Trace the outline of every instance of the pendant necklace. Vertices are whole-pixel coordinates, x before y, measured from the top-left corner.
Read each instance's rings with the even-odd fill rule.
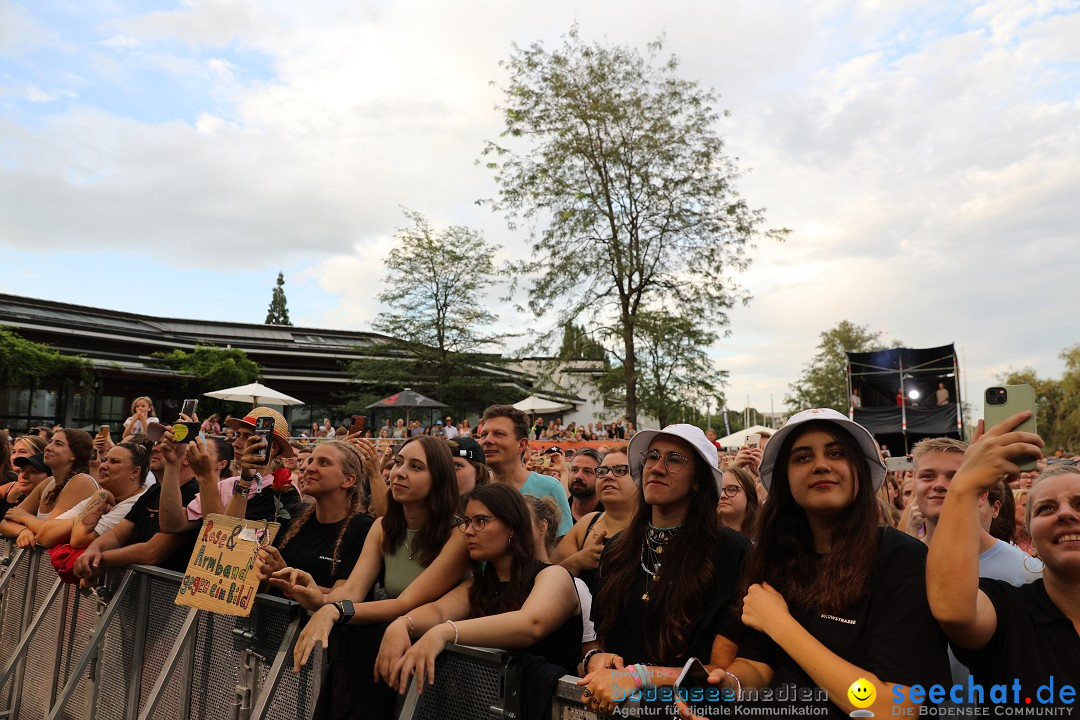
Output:
[[[642,597],[643,601],[648,602],[650,585],[659,580],[662,564],[662,555],[666,544],[683,528],[684,524],[668,527],[656,527],[650,523],[645,537],[642,543],[642,548],[640,564],[642,568],[646,573],[646,590]]]

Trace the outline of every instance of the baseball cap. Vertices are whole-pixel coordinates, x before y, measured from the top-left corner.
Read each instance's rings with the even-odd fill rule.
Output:
[[[230,418],[226,420],[226,424],[234,430],[244,427],[250,430],[254,430],[257,419],[261,417],[270,417],[274,419],[274,442],[278,449],[278,455],[282,457],[291,457],[294,452],[288,440],[289,434],[289,423],[280,412],[266,407],[255,407],[246,414],[243,419]]]
[[[52,470],[44,461],[44,457],[43,452],[35,455],[26,457],[17,457],[13,459],[13,465],[20,468],[28,466],[32,467],[37,471],[51,474]]]
[[[688,442],[710,469],[719,493],[723,484],[723,475],[718,466],[719,460],[717,449],[706,437],[701,428],[688,424],[671,424],[660,430],[641,430],[631,439],[627,450],[633,479],[640,485],[642,478],[642,464],[636,460],[642,453],[646,452],[654,439],[659,436],[674,437]]]
[[[451,448],[451,455],[462,458],[487,465],[483,449],[477,441],[471,437],[467,436],[459,436],[452,440],[448,440],[447,443],[457,445],[456,449]]]
[[[880,452],[877,444],[870,432],[841,413],[829,408],[819,408],[801,411],[792,416],[770,439],[763,452],[760,468],[760,480],[767,490],[771,489],[772,475],[780,450],[785,440],[799,425],[816,420],[823,420],[836,424],[855,439],[869,465],[874,489],[879,489],[884,482],[886,474],[886,467],[880,456]]]

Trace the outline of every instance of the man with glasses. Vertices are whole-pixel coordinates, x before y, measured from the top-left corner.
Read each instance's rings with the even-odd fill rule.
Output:
[[[570,509],[575,523],[589,513],[605,510],[596,491],[597,469],[601,464],[602,458],[596,450],[591,448],[585,448],[578,451],[571,461],[569,490],[571,497]]]

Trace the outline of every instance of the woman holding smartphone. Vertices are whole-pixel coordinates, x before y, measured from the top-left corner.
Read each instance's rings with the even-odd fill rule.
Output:
[[[746,538],[721,524],[716,511],[722,479],[716,448],[698,427],[676,423],[661,430],[638,431],[628,448],[628,462],[633,479],[641,484],[630,523],[603,551],[598,592],[594,596],[592,615],[602,651],[590,651],[583,660],[583,702],[592,710],[611,714],[634,687],[673,685],[690,656],[704,659],[715,665],[725,666],[734,658],[738,621],[731,611],[748,545]]]
[[[927,581],[931,609],[950,640],[958,659],[969,667],[982,686],[1019,683],[1022,696],[1038,697],[1040,705],[1071,707],[1076,699],[1060,691],[1063,687],[1080,685],[1080,508],[1080,470],[1075,466],[1057,466],[1038,475],[1029,493],[1026,520],[1031,540],[1043,564],[1043,577],[1019,587],[1003,581],[979,577],[980,498],[994,488],[1004,477],[1013,479],[1021,473],[1016,461],[1022,456],[1041,458],[1044,442],[1035,433],[1015,431],[1032,413],[1024,412],[1006,419],[983,434],[970,446],[949,487],[929,555]],[[1049,697],[1040,687],[1050,684]]]
[[[904,533],[878,524],[877,490],[884,481],[886,471],[870,432],[829,408],[798,412],[770,439],[761,458],[761,480],[770,492],[759,521],[745,574],[741,621],[752,630],[740,643],[736,661],[710,678],[730,688],[796,687],[825,689],[829,697],[824,709],[834,718],[848,717],[855,710],[869,709],[878,717],[918,713],[909,698],[898,709],[891,703],[895,692],[907,698],[907,685],[949,684],[950,674],[944,639],[929,612],[925,589],[925,545]],[[877,691],[872,707],[852,704],[848,690],[857,678],[869,682]]]

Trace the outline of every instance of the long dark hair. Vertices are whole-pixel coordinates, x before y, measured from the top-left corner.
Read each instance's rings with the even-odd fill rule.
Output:
[[[425,525],[417,534],[413,551],[417,554],[415,559],[423,566],[427,566],[438,556],[452,531],[452,521],[458,509],[458,495],[455,471],[451,454],[445,442],[432,436],[421,435],[412,438],[403,444],[402,448],[411,443],[419,443],[425,453],[428,470],[431,476],[431,488],[427,501],[429,516]],[[407,530],[403,506],[393,498],[392,493],[387,493],[387,510],[382,519],[383,538],[381,551],[385,554],[393,552],[405,542]]]
[[[828,612],[842,612],[860,600],[872,586],[879,541],[879,511],[870,468],[855,437],[834,423],[822,420],[808,422],[783,440],[775,462],[769,495],[758,522],[755,544],[750,552],[744,574],[742,598],[748,585],[767,581],[783,595],[788,604]],[[840,512],[834,522],[829,552],[819,559],[806,512],[796,502],[792,494],[787,471],[788,461],[794,443],[809,431],[822,430],[839,443],[853,471],[857,488],[851,503]]]
[[[89,463],[93,450],[93,439],[86,431],[72,428],[66,428],[59,431],[63,433],[74,458],[72,466],[68,474],[61,478],[54,473],[54,485],[41,499],[40,504],[51,506],[56,500],[71,477],[80,474],[89,474]]]
[[[467,496],[466,501],[474,500],[486,506],[494,516],[510,528],[511,534],[507,550],[511,556],[510,581],[501,587],[493,562],[470,561],[474,581],[469,590],[470,617],[480,617],[519,610],[531,591],[528,581],[536,564],[536,554],[534,545],[532,516],[526,502],[519,491],[509,485],[500,482],[478,486]]]
[[[748,537],[752,537],[755,529],[760,507],[755,478],[749,471],[741,467],[729,467],[723,472],[732,474],[738,482],[746,499],[744,515],[739,532]]]
[[[716,510],[719,496],[713,472],[702,458],[695,454],[690,456],[694,465],[694,481],[699,488],[692,498],[683,528],[665,545],[659,578],[649,589],[642,627],[636,630],[643,634],[647,657],[641,660],[670,666],[691,653],[695,621],[703,611],[711,594],[715,592],[717,573],[712,550],[722,542],[721,526]],[[615,537],[606,548],[600,570],[603,582],[593,604],[593,617],[598,635],[610,635],[618,623],[641,564],[641,554],[651,516],[651,507],[645,503],[643,493],[638,493],[635,500],[637,504],[632,521],[626,529]]]

